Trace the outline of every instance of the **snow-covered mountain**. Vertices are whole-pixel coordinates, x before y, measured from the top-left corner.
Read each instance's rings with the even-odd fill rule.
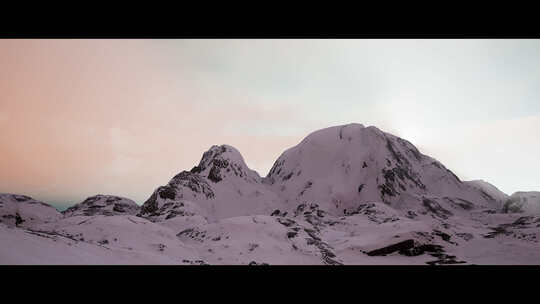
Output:
[[[110,195],[103,195],[99,194],[88,198],[82,202],[71,207],[63,211],[64,216],[70,216],[83,215],[87,216],[98,215],[104,215],[108,216],[125,214],[136,215],[140,210],[140,206],[130,199],[122,197]]]
[[[275,163],[264,181],[292,208],[303,202],[316,202],[327,211],[336,215],[341,214],[365,202],[383,202],[396,209],[418,213],[429,212],[441,216],[452,215],[452,206],[458,206],[463,210],[494,207],[498,204],[495,199],[462,181],[438,161],[421,153],[408,141],[381,131],[375,127],[365,127],[360,124],[350,124],[342,126],[332,127],[317,131],[309,135],[296,146],[285,151]]]
[[[508,213],[524,213],[535,214],[540,215],[540,192],[536,191],[523,192],[514,192],[505,202],[503,208],[503,212]]]
[[[62,214],[58,212],[55,208],[43,202],[34,199],[28,196],[15,194],[0,193],[0,222],[10,227],[33,227],[42,223],[53,222],[61,218]]]
[[[540,253],[537,237],[540,232],[539,192],[518,192],[509,197],[494,186],[484,181],[462,181],[440,162],[420,152],[410,142],[372,127],[365,127],[360,124],[348,124],[324,129],[311,133],[297,145],[283,152],[266,177],[261,178],[258,173],[248,168],[238,150],[228,145],[214,146],[204,153],[199,164],[188,171],[181,171],[165,185],[158,187],[140,207],[128,198],[103,195],[94,196],[60,213],[50,206],[27,197],[7,194],[0,196],[0,264],[179,264],[190,265],[213,264],[326,264],[540,264]]]
[[[198,214],[210,220],[216,220],[235,216],[259,214],[270,214],[274,209],[282,207],[283,203],[277,195],[263,183],[258,173],[248,168],[239,152],[233,147],[226,145],[213,146],[203,154],[200,163],[189,171],[182,171],[171,179],[167,185],[157,188],[147,201],[143,204],[140,215],[154,219],[171,218],[178,215],[190,214]]]

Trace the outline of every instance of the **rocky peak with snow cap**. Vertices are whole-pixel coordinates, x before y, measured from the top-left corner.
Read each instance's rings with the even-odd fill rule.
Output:
[[[182,171],[171,179],[167,185],[158,187],[150,197],[142,206],[140,216],[161,220],[164,214],[172,215],[177,214],[189,214],[193,212],[183,211],[184,206],[192,206],[192,201],[197,204],[204,215],[213,218],[222,218],[228,216],[252,214],[254,212],[259,212],[263,214],[270,213],[276,205],[281,207],[280,198],[263,184],[261,178],[256,171],[249,169],[239,151],[233,147],[228,145],[214,146],[204,153],[199,163],[189,171]]]
[[[127,198],[111,195],[105,195],[99,194],[94,196],[89,197],[82,202],[67,209],[62,212],[66,217],[84,215],[84,216],[103,215],[107,216],[118,215],[136,215],[140,210],[140,206],[136,204],[133,200]]]
[[[246,181],[255,182],[260,182],[260,176],[254,171],[248,168],[244,161],[244,160],[239,151],[233,147],[228,145],[224,145],[218,146],[214,145],[209,150],[205,152],[198,166],[192,168],[190,172],[205,176],[212,182],[217,183],[224,179],[227,176],[234,176],[245,179]]]

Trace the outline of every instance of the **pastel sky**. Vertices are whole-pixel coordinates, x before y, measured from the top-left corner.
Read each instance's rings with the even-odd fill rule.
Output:
[[[69,206],[97,193],[122,195],[142,204],[157,186],[165,184],[178,172],[190,169],[199,162],[203,152],[215,144],[229,144],[241,151],[247,164],[264,176],[280,154],[317,129],[354,122],[371,125],[409,140],[423,152],[438,159],[462,179],[484,179],[509,194],[519,190],[540,190],[540,40],[307,40],[303,39],[275,40],[44,40],[0,40],[0,192],[26,194],[58,206]]]

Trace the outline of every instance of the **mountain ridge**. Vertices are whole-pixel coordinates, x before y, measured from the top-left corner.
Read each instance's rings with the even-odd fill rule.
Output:
[[[314,131],[279,156],[265,177],[248,167],[239,151],[230,145],[212,145],[202,156],[198,164],[173,176],[167,184],[157,187],[141,206],[128,198],[111,195],[94,195],[62,212],[23,195],[0,194],[0,242],[11,246],[0,246],[0,263],[135,264],[170,264],[193,265],[216,264],[317,264],[330,265],[353,264],[510,264],[515,263],[532,264],[540,262],[537,237],[540,233],[540,212],[536,209],[537,192],[517,192],[510,197],[485,181],[463,181],[436,159],[422,153],[410,142],[374,127],[360,124],[347,124]]]

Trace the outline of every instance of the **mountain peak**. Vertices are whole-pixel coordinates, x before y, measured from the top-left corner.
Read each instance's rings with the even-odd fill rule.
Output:
[[[274,164],[265,180],[271,187],[285,199],[301,202],[308,201],[318,201],[337,212],[354,206],[360,202],[380,201],[397,208],[416,208],[423,205],[424,197],[438,197],[441,202],[444,197],[457,197],[468,201],[489,202],[492,198],[483,198],[479,190],[466,188],[458,177],[436,160],[422,153],[412,144],[406,140],[381,130],[376,127],[353,123],[322,129],[311,133],[297,145],[285,151]]]
[[[209,150],[204,153],[198,165],[192,168],[190,172],[202,175],[208,177],[208,179],[215,183],[219,182],[228,175],[232,175],[249,180],[259,180],[260,176],[253,170],[249,169],[239,151],[235,148],[229,145],[213,145]]]

